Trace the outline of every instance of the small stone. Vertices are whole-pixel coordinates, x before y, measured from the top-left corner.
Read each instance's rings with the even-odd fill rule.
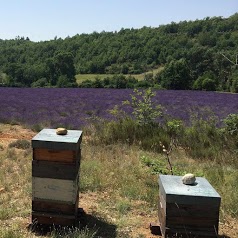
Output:
[[[67,129],[65,128],[57,128],[56,130],[56,134],[59,135],[66,135],[67,133]]]
[[[196,178],[194,174],[188,173],[189,174],[185,174],[182,178],[183,185],[184,184],[189,185],[194,185],[196,180]]]

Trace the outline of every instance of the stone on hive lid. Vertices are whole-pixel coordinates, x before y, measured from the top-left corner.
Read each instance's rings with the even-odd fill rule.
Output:
[[[67,133],[67,129],[65,128],[57,128],[56,130],[56,134],[59,135],[66,135]]]
[[[188,173],[189,174],[185,174],[182,178],[183,185],[184,184],[189,185],[194,185],[196,180],[196,178],[194,174]]]

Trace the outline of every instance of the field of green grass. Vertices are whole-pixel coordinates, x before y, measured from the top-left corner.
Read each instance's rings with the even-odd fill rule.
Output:
[[[94,80],[96,77],[102,80],[103,79],[107,77],[113,77],[113,74],[78,74],[75,76],[78,84],[79,84],[86,80]],[[158,73],[163,69],[163,67],[159,67],[159,68],[140,74],[136,74],[126,75],[124,76],[132,76],[136,78],[136,79],[140,81],[144,80],[145,74],[151,73],[155,76]]]

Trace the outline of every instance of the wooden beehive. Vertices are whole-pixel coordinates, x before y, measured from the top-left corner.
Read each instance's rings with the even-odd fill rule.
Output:
[[[178,237],[217,237],[218,233],[219,213],[221,198],[219,195],[211,185],[205,178],[197,177],[195,185],[186,185],[182,183],[182,176],[163,175],[159,175],[159,205],[158,212],[161,231],[164,237],[171,237],[175,235]]]
[[[32,140],[33,155],[32,166],[32,223],[37,222],[41,224],[69,226],[74,226],[77,222],[79,195],[79,174],[81,154],[80,146],[82,138],[82,131],[74,130],[68,130],[67,135],[57,135],[55,129],[44,129],[36,135]]]

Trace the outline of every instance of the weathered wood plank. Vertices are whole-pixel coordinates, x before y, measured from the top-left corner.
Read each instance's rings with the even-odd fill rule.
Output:
[[[159,199],[158,214],[159,220],[161,232],[165,238],[166,228],[166,218],[165,211],[159,197],[158,201]]]
[[[202,238],[209,237],[217,237],[218,235],[218,227],[213,226],[207,227],[197,226],[197,227],[180,224],[181,225],[175,225],[167,227],[166,228],[164,237],[172,237],[177,236],[182,238],[185,237],[185,238],[192,237],[190,238],[198,237]]]
[[[37,199],[39,200],[33,200],[32,203],[32,209],[33,211],[42,212],[46,212],[58,214],[74,215],[77,216],[79,199],[79,196],[77,196],[77,198],[74,204],[72,203],[61,202],[57,201],[47,200]]]
[[[32,223],[35,223],[49,225],[53,225],[70,226],[75,226],[77,222],[78,221],[77,216],[71,215],[60,215],[53,213],[45,213],[32,211]]]
[[[159,193],[159,200],[163,209],[164,209],[165,214],[166,214],[166,210],[167,206],[166,201],[164,197],[161,193],[160,191]]]
[[[33,177],[50,178],[60,179],[69,180],[74,180],[77,178],[79,171],[80,163],[73,164],[58,162],[47,161],[33,160],[32,163],[32,175]]]
[[[172,227],[175,225],[187,226],[198,227],[205,227],[203,228],[210,227],[214,227],[214,225],[217,226],[218,222],[218,220],[214,218],[215,219],[203,217],[170,217],[166,216],[166,224],[168,227]]]
[[[190,229],[186,227],[182,227],[184,228],[170,228],[166,230],[166,236],[164,237],[176,237],[176,236],[180,238],[208,238],[208,237],[212,238],[217,238],[218,236],[215,230],[216,229],[208,230],[198,230]]]
[[[70,180],[55,179],[49,178],[45,178],[33,177],[32,180],[32,198],[33,200],[38,199],[42,199],[59,201],[70,202],[74,204],[77,198],[78,194],[78,179],[74,181]]]
[[[177,204],[173,204],[167,203],[166,206],[166,215],[169,217],[190,217],[191,219],[195,218],[204,217],[209,218],[213,218],[217,219],[218,216],[219,218],[219,209],[212,207],[209,209],[208,210],[208,206],[201,205],[197,204],[198,205]]]
[[[66,150],[52,150],[44,148],[35,148],[37,149],[33,149],[33,160],[38,160],[55,162],[59,162],[75,164],[79,161],[81,156],[81,152],[80,150],[76,151]]]

